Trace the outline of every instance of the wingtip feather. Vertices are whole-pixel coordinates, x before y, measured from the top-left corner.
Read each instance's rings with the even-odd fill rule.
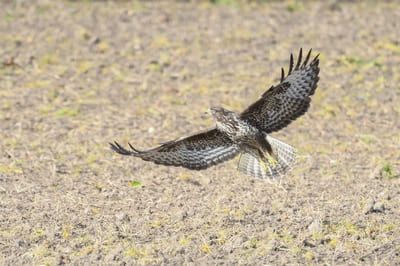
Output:
[[[138,153],[142,152],[132,146],[128,141],[129,148],[130,147],[134,152]]]
[[[292,73],[294,62],[293,55],[291,52],[290,57],[290,63],[289,70],[288,74],[290,75]]]
[[[118,143],[119,142],[114,141],[114,143],[109,143],[112,150],[113,150],[118,153],[122,155],[135,155],[133,154],[137,153],[137,151],[133,149],[134,152],[129,151],[127,150]],[[130,146],[132,147],[131,144]]]
[[[314,58],[313,61],[319,62],[319,58],[320,54],[319,52]]]
[[[305,67],[307,64],[309,60],[312,50],[312,47],[307,54],[307,55],[302,65],[302,67]]]
[[[300,66],[302,59],[302,48],[300,48],[298,59],[296,65],[295,70],[298,70]]]

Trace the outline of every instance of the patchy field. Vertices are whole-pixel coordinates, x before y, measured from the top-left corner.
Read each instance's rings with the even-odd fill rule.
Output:
[[[54,264],[65,263],[88,264],[186,264],[190,263],[291,264],[400,264],[400,82],[400,2],[309,2],[302,4],[292,2],[244,5],[231,0],[231,4],[190,3],[88,2],[40,1],[34,4],[2,2],[0,20],[0,264]],[[289,52],[297,53],[300,47],[321,53],[321,78],[309,112],[275,136],[297,147],[300,157],[297,165],[279,187],[239,174],[236,170],[236,160],[199,172],[178,168],[170,168],[116,155],[109,149],[108,142],[116,140],[124,144],[129,141],[141,148],[149,148],[163,141],[213,126],[213,120],[202,113],[211,105],[220,105],[240,111],[255,100],[280,77],[280,67],[288,67]]]

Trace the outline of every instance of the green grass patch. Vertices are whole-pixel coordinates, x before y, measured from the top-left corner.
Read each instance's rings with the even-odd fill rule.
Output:
[[[15,18],[13,14],[7,13],[7,14],[3,16],[4,20],[9,21],[15,20],[13,19]]]
[[[45,88],[49,86],[51,82],[48,80],[39,80],[31,82],[28,85],[29,88]]]
[[[332,247],[336,247],[338,243],[338,239],[336,238],[331,239],[328,243],[328,245]]]
[[[92,62],[88,61],[81,61],[78,66],[77,68],[78,72],[83,73],[85,73],[89,71],[93,66]]]
[[[70,226],[63,226],[62,233],[63,238],[65,239],[69,239],[70,238],[71,230],[72,232],[72,227]]]
[[[40,258],[52,255],[52,253],[49,249],[45,247],[43,247],[36,249],[34,252],[34,256],[38,258]]]
[[[204,244],[200,249],[201,252],[207,254],[212,252],[211,246],[208,244]]]
[[[38,239],[42,237],[44,233],[43,229],[40,228],[38,229],[30,235],[30,239]]]
[[[306,11],[306,9],[303,3],[299,1],[290,1],[286,3],[286,8],[289,12],[302,11]]]
[[[18,167],[14,164],[16,163],[13,163],[7,166],[7,165],[0,164],[0,172],[5,173],[22,173],[22,170]]]
[[[74,117],[78,115],[79,113],[79,108],[69,109],[71,108],[63,108],[61,109],[60,109],[56,111],[56,115],[60,117],[65,116],[69,116]]]
[[[308,261],[312,261],[313,257],[313,256],[311,251],[307,251],[304,255],[303,253],[303,257]]]
[[[152,47],[155,48],[168,47],[170,44],[169,40],[165,37],[164,36],[157,39],[153,40],[153,42],[151,44]]]
[[[50,4],[46,4],[48,5],[43,5],[36,7],[36,13],[41,14],[48,12],[51,9],[52,5]]]
[[[39,110],[40,114],[43,115],[50,114],[48,113],[52,112],[52,108],[53,109],[52,105],[44,105],[40,107]]]
[[[142,183],[139,181],[131,181],[130,183],[130,187],[137,188],[142,187]]]
[[[400,54],[400,45],[397,45],[393,43],[389,42],[380,41],[375,44],[376,49],[377,48],[382,48],[396,53]]]
[[[181,237],[179,240],[179,244],[184,245],[186,245],[190,243],[191,242],[191,238],[187,237],[189,238]]]
[[[368,136],[363,136],[362,138],[361,136],[361,141],[367,144],[371,143],[372,141],[372,137]]]
[[[314,233],[311,238],[313,239],[311,240],[320,240],[324,239],[325,236],[324,233],[321,231]]]
[[[130,249],[129,249],[124,252],[125,255],[130,256],[131,256],[138,259],[143,258],[149,255],[149,252],[145,250],[134,247]]]
[[[151,70],[155,70],[158,71],[162,69],[161,65],[156,62],[151,62],[149,66],[149,67]]]
[[[391,165],[389,162],[387,162],[383,165],[382,169],[382,173],[386,175],[389,179],[392,179],[398,177],[398,175],[395,175],[395,174]]]
[[[379,67],[383,64],[381,59],[367,60],[355,55],[345,55],[340,57],[337,61],[338,63],[347,67],[355,68],[356,67],[360,68],[361,67]],[[363,76],[358,76],[360,77],[355,77],[355,81],[359,80],[363,80]]]
[[[236,0],[211,0],[210,2],[214,4],[237,4],[238,1]]]
[[[59,64],[60,60],[58,56],[49,54],[45,55],[39,59],[39,65],[42,69],[43,68],[49,65],[55,65]],[[49,42],[50,42],[51,37],[50,37],[46,39],[48,43]]]
[[[250,246],[252,248],[256,248],[262,245],[261,244],[256,238],[255,238],[254,238],[250,239],[249,247]]]

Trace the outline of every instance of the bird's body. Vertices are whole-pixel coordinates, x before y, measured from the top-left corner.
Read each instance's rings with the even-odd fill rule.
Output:
[[[253,139],[262,132],[257,128],[246,121],[242,119],[234,112],[228,110],[221,107],[212,107],[210,109],[213,116],[216,122],[216,126],[218,130],[224,133],[231,139],[236,142],[245,141],[249,139]]]
[[[258,128],[250,124],[235,113],[227,110],[221,107],[212,107],[211,110],[215,120],[216,120],[217,129],[225,134],[235,143],[241,146],[242,149],[255,149],[261,156],[267,152],[272,155],[272,150],[271,145],[267,142],[266,138],[266,134],[264,133]]]
[[[271,137],[267,134],[281,129],[306,112],[309,107],[311,100],[310,96],[315,92],[319,78],[318,55],[308,65],[311,49],[302,64],[302,50],[300,49],[298,61],[294,69],[293,58],[291,54],[288,76],[285,76],[282,68],[281,84],[273,86],[262,95],[260,99],[251,105],[240,114],[218,107],[209,108],[216,122],[216,128],[187,137],[180,138],[163,144],[156,148],[145,151],[138,150],[129,144],[131,151],[126,150],[116,142],[110,146],[115,151],[124,155],[130,155],[160,164],[187,167],[185,168],[200,170],[230,159],[241,154],[238,167],[239,171],[251,176],[265,179],[280,176],[293,166],[296,160],[296,150],[289,145]]]
[[[211,111],[216,123],[218,130],[226,135],[235,143],[239,146],[242,153],[239,163],[239,169],[240,171],[253,176],[265,178],[268,176],[275,178],[275,176],[283,173],[294,164],[296,156],[296,152],[294,148],[286,144],[286,148],[289,152],[289,157],[285,159],[282,151],[278,152],[278,148],[285,144],[278,141],[269,136],[259,128],[251,124],[240,116],[233,112],[220,107],[212,107]]]

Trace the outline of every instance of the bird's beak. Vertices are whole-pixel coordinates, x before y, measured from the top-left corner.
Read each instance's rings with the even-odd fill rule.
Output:
[[[202,116],[201,114],[202,119],[210,119],[208,118],[212,117],[212,112],[210,108],[209,108],[205,111],[204,112]]]

